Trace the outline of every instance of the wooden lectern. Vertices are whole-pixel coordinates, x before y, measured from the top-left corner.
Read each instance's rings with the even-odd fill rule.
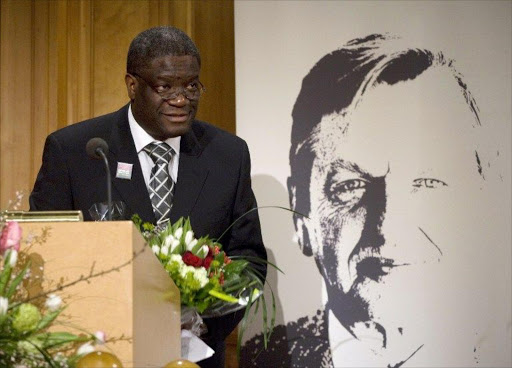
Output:
[[[106,331],[107,338],[122,338],[116,342],[109,343],[102,349],[116,354],[125,367],[162,367],[168,362],[180,358],[181,349],[180,330],[180,300],[179,291],[149,247],[145,246],[142,237],[131,221],[127,221],[113,222],[28,222],[20,224],[23,230],[23,239],[42,236],[47,230],[47,235],[32,246],[30,250],[32,261],[31,271],[33,276],[42,274],[43,279],[65,284],[93,273],[107,272],[86,282],[79,282],[57,293],[62,297],[67,307],[63,313],[63,317],[70,316],[69,324],[78,326],[92,333],[98,330]],[[67,326],[56,326],[58,330],[66,330]],[[34,289],[31,294],[41,291]]]

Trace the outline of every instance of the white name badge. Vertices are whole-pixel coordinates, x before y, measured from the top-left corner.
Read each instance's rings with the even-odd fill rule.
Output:
[[[116,178],[123,179],[131,180],[133,164],[118,162],[118,164],[116,174]]]

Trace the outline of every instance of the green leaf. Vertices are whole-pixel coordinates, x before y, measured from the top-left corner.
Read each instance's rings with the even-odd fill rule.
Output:
[[[43,349],[38,346],[34,344],[32,344],[41,354],[46,362],[48,363],[51,368],[58,368],[55,362],[51,356],[46,350],[47,349]]]
[[[211,295],[217,298],[225,301],[231,303],[238,303],[238,298],[236,298],[230,295],[214,290],[210,290],[209,293]]]
[[[59,315],[64,309],[65,308],[61,308],[55,311],[51,312],[50,312],[43,316],[39,323],[37,327],[37,330],[41,330],[45,328],[56,319]]]
[[[131,218],[132,221],[137,227],[140,231],[142,230],[143,222],[141,218],[138,214],[134,214]]]
[[[6,259],[4,263],[4,268],[0,276],[0,296],[4,296],[4,291],[10,278],[12,270],[12,268],[9,263],[8,260],[9,257],[6,257]]]
[[[226,273],[232,273],[239,274],[246,268],[249,263],[249,262],[244,260],[238,259],[240,260],[233,261],[225,265],[224,269]]]
[[[249,314],[252,304],[252,293],[250,293],[248,303],[245,309],[244,315],[239,326],[239,334],[237,340],[237,358],[239,362],[240,360],[240,355],[242,339],[247,327],[247,325]]]
[[[66,344],[76,342],[81,342],[90,341],[94,338],[91,336],[80,336],[67,332],[46,332],[48,333],[43,333],[33,336],[30,338],[35,344],[40,343],[43,348],[46,349],[54,348]]]
[[[203,247],[201,246],[205,243],[202,244],[198,241],[196,245],[195,245],[191,251],[194,255],[198,255],[199,250]],[[205,257],[200,257],[203,258]]]
[[[15,278],[11,283],[5,295],[9,298],[13,295],[16,290],[16,288],[23,279],[29,268],[31,263],[30,259],[23,269]]]

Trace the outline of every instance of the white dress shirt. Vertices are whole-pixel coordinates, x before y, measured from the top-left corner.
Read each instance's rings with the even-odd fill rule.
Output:
[[[138,154],[139,161],[141,166],[146,186],[149,187],[149,183],[151,171],[154,165],[153,161],[147,153],[143,150],[146,145],[153,142],[159,142],[159,141],[150,136],[136,121],[133,115],[130,104],[128,112],[128,117],[131,133],[134,140],[136,150]],[[179,159],[181,137],[167,138],[164,142],[170,145],[174,150],[175,154],[169,164],[169,172],[174,182],[177,182]]]

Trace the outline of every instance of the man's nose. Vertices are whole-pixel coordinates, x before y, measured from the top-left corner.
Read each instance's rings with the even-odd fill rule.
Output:
[[[188,102],[188,100],[183,93],[178,93],[174,98],[167,100],[167,103],[172,106],[176,106],[181,107],[185,106]]]

